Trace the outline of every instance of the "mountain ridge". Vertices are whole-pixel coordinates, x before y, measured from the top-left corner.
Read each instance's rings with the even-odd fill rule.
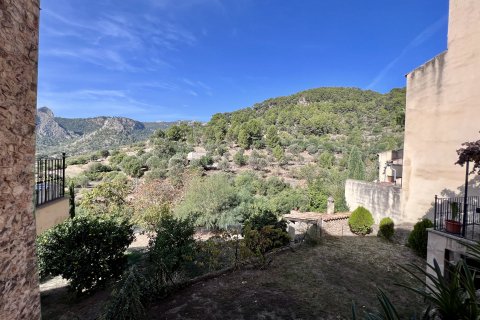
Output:
[[[148,126],[142,122],[124,117],[101,116],[88,118],[69,118],[55,117],[53,111],[47,107],[37,109],[36,122],[37,155],[42,156],[65,152],[71,155],[90,152],[101,149],[109,149],[133,143],[147,139],[155,130],[167,128],[177,122],[148,122]]]

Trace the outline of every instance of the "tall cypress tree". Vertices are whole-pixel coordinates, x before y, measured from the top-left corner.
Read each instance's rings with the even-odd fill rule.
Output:
[[[75,187],[73,183],[70,183],[69,188],[69,212],[70,218],[74,218],[75,216]]]
[[[364,180],[365,178],[365,165],[362,159],[362,155],[360,150],[355,146],[351,148],[351,150],[348,161],[348,177],[351,179],[360,180]]]

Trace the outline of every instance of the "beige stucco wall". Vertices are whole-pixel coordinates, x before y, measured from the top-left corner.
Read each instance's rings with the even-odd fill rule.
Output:
[[[389,217],[393,219],[395,223],[403,222],[403,218],[400,211],[401,192],[401,188],[398,186],[354,180],[348,179],[345,185],[345,198],[351,212],[360,206],[363,206],[371,212],[377,224],[382,218]]]
[[[35,124],[37,77],[39,5],[38,0],[0,0],[0,320],[19,319],[40,319],[40,299],[35,254],[35,225],[33,201],[35,148]]]
[[[464,169],[454,164],[457,158],[456,152],[464,141],[480,140],[480,0],[452,0],[450,6],[448,50],[407,75],[407,96],[404,159],[402,203],[403,215],[413,222],[427,215],[431,218],[433,211],[432,204],[435,194],[449,196],[461,194],[464,182]]]
[[[36,208],[35,214],[36,220],[36,230],[37,234],[40,234],[46,230],[66,220],[69,216],[69,202],[68,198],[62,198],[42,205]]]
[[[433,266],[434,264],[434,260],[436,260],[443,275],[445,268],[446,250],[450,250],[450,256],[449,258],[451,263],[455,263],[456,261],[460,260],[462,255],[466,255],[467,247],[466,249],[465,243],[470,245],[474,245],[475,243],[471,241],[468,241],[447,233],[436,231],[432,229],[428,229],[427,261],[427,263]],[[427,268],[427,272],[433,275],[435,275],[434,271],[430,268]],[[427,283],[429,280],[427,277]]]

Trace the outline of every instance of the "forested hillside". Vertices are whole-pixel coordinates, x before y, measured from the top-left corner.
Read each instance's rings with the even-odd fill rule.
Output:
[[[147,195],[134,194],[132,199],[145,198],[166,204],[177,216],[194,216],[198,225],[213,228],[222,228],[267,213],[279,216],[295,209],[325,212],[328,197],[333,195],[337,211],[347,211],[344,195],[345,179],[350,178],[366,180],[376,180],[378,175],[377,152],[403,147],[405,89],[395,89],[386,94],[352,88],[319,88],[298,93],[294,95],[267,100],[252,107],[229,113],[215,114],[208,123],[178,123],[165,130],[157,130],[148,140],[120,150],[107,150],[83,157],[70,157],[69,164],[83,165],[86,171],[74,179],[76,186],[85,186],[95,180],[107,183],[125,183],[139,177],[148,190]],[[187,153],[196,151],[196,157],[187,159]],[[95,163],[85,166],[89,159],[98,159]],[[146,215],[142,206],[140,216]]]
[[[290,96],[270,99],[249,108],[230,113],[214,115],[208,124],[205,133],[207,141],[221,143],[225,140],[235,142],[245,148],[254,147],[261,148],[265,146],[272,147],[279,145],[301,149],[314,148],[321,152],[326,151],[342,154],[348,153],[351,147],[356,146],[366,155],[374,155],[381,151],[402,146],[403,140],[404,112],[405,108],[405,89],[395,89],[384,95],[371,91],[365,91],[353,88],[319,88],[298,93]]]

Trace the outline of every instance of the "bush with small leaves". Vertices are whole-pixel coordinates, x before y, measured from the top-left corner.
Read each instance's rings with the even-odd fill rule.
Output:
[[[103,285],[110,279],[120,276],[126,265],[127,260],[124,254],[125,250],[134,239],[132,226],[129,221],[120,217],[83,215],[65,221],[48,230],[37,238],[37,251],[38,263],[41,276],[51,275],[56,276],[60,275],[69,281],[70,288],[78,294],[91,291]]]
[[[239,166],[243,166],[247,163],[248,159],[248,157],[243,153],[245,152],[244,149],[241,149],[234,155],[233,159],[235,164]]]
[[[131,157],[126,156],[122,161],[120,165],[123,171],[128,175],[132,177],[137,177],[137,178],[142,176],[144,171],[142,167],[143,165],[140,159],[135,156],[129,156]]]
[[[77,187],[86,188],[89,184],[90,179],[85,175],[81,175],[74,177],[72,180],[72,182],[76,188]]]
[[[374,223],[374,220],[371,213],[365,208],[360,206],[356,209],[352,213],[348,220],[348,223],[352,232],[361,235],[365,235],[371,232],[371,228]]]
[[[110,154],[111,153],[107,150],[103,150],[99,151],[99,153],[100,157],[105,158],[107,158]]]
[[[214,160],[210,154],[206,154],[208,155],[202,156],[199,160],[199,164],[204,168],[206,168],[210,166],[214,163]]]
[[[378,236],[382,237],[390,241],[394,234],[394,222],[391,218],[387,217],[384,217],[380,222],[379,227]]]
[[[282,162],[283,161],[285,157],[285,153],[283,148],[279,145],[277,145],[272,149],[272,153],[276,160],[280,162]]]
[[[159,285],[163,285],[167,282],[174,283],[174,274],[180,271],[188,260],[193,256],[195,242],[194,237],[195,228],[191,219],[180,220],[175,218],[170,213],[164,213],[160,218],[156,231],[156,237],[149,242],[149,251],[151,274]]]
[[[412,231],[409,235],[407,243],[409,247],[413,249],[418,255],[425,258],[427,255],[428,235],[427,228],[432,228],[433,224],[431,220],[427,219],[423,219],[415,224]]]
[[[295,144],[291,144],[293,145],[290,145],[287,149],[290,153],[294,155],[298,155],[300,153],[305,149],[300,146],[301,145]]]
[[[83,155],[82,156],[72,157],[67,158],[66,163],[68,165],[79,165],[86,164],[89,162],[89,158],[87,156]]]
[[[246,247],[256,255],[262,259],[262,263],[265,264],[266,260],[265,254],[272,249],[284,246],[290,242],[290,238],[286,230],[287,226],[285,220],[279,220],[274,213],[268,211],[253,216],[248,220],[246,222],[242,230]]]
[[[167,178],[168,172],[166,169],[153,169],[153,170],[146,172],[145,177],[146,180],[149,181],[163,179]]]
[[[248,163],[250,167],[254,170],[264,170],[267,166],[268,164],[264,158],[260,156],[260,154],[256,151],[254,150],[248,160]]]
[[[90,164],[86,172],[89,173],[93,173],[108,172],[112,171],[112,168],[110,166],[97,162],[95,162]]]
[[[226,172],[229,171],[230,167],[230,164],[228,160],[229,159],[223,158],[218,162],[218,169]]]
[[[168,161],[164,159],[162,159],[158,156],[156,155],[152,155],[154,156],[150,156],[146,161],[146,164],[149,170],[158,169],[167,169],[168,165]]]
[[[311,155],[312,155],[318,152],[318,147],[315,145],[308,145],[306,149],[307,152]]]

